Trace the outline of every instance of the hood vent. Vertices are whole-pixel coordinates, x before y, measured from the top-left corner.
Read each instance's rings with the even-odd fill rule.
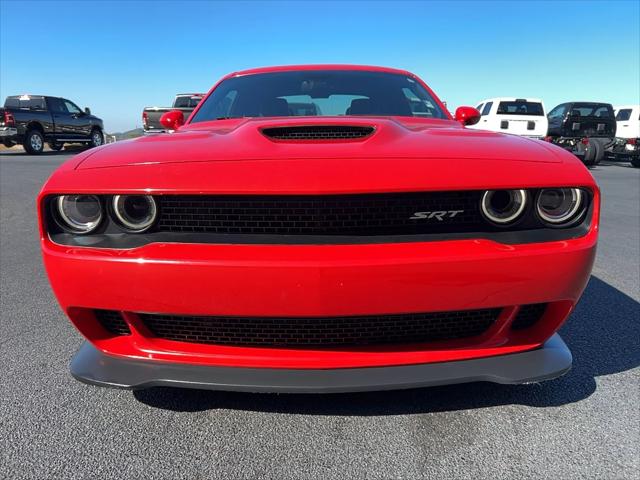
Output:
[[[262,133],[269,138],[276,140],[292,141],[305,140],[323,141],[328,140],[344,140],[361,139],[369,136],[374,132],[374,128],[370,126],[332,125],[309,125],[306,126],[267,127],[262,129]]]

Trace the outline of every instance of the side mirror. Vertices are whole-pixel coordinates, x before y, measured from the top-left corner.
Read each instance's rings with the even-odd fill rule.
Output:
[[[90,108],[86,107],[85,106],[84,113],[87,115],[91,115],[91,111]]]
[[[184,115],[182,111],[178,110],[172,110],[161,115],[160,122],[162,126],[169,130],[177,130],[180,126],[184,124]]]
[[[475,108],[466,106],[461,106],[456,109],[455,114],[455,119],[461,123],[466,126],[475,124],[479,121],[481,116],[479,111]]]

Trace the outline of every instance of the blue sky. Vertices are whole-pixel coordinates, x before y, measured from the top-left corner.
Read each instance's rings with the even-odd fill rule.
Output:
[[[82,1],[60,2],[52,0],[35,2],[0,0],[0,96],[25,93],[65,96],[102,117],[108,132],[123,131],[140,125],[143,106],[166,106],[178,91],[207,91],[220,76],[232,71],[259,66],[306,63],[351,63],[381,65],[407,69],[421,76],[450,107],[468,104],[493,96],[542,97],[548,109],[566,100],[601,100],[615,104],[640,103],[640,1],[509,2],[419,2],[266,2]]]

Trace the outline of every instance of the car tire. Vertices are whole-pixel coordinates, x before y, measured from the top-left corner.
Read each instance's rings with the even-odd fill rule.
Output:
[[[599,139],[591,139],[594,143],[595,148],[595,152],[594,165],[595,165],[599,164],[604,157],[605,153],[605,146],[603,140]]]
[[[42,153],[44,149],[44,138],[42,133],[38,130],[29,130],[26,134],[23,146],[24,146],[26,152],[32,155],[37,155]]]
[[[91,135],[90,148],[93,148],[98,147],[104,144],[104,136],[101,130],[97,129],[93,129],[95,130],[92,130]]]
[[[59,143],[51,142],[53,143],[49,143],[50,150],[51,149],[55,151],[61,151],[64,146],[64,144],[63,143]]]
[[[586,166],[589,167],[595,166],[596,162],[596,158],[598,151],[598,143],[590,139],[589,143],[586,147],[584,152],[583,161]]]
[[[3,145],[7,148],[11,148],[16,145],[16,143],[12,141],[8,140],[4,140],[3,143]]]
[[[640,168],[640,157],[631,157],[630,161],[632,166],[636,168]]]

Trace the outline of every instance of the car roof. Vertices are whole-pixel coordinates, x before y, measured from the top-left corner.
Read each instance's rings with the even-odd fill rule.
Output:
[[[244,70],[231,73],[227,77],[246,75],[277,72],[292,71],[334,70],[367,71],[392,73],[413,76],[413,74],[405,70],[386,67],[361,65],[341,64],[310,64],[308,65],[291,65],[279,66],[263,67]]]
[[[66,97],[64,97],[49,95],[40,95],[26,94],[22,94],[20,95],[12,95],[5,97],[8,98],[23,98],[21,97],[35,98],[56,99],[67,100],[71,101]]]
[[[528,102],[534,102],[543,103],[541,99],[537,98],[525,97],[496,97],[487,99],[477,102],[476,104],[484,103],[488,102],[509,101],[524,100]]]
[[[179,93],[175,95],[177,96],[175,97],[186,96],[203,96],[207,94],[205,93]]]
[[[569,101],[571,102],[566,102],[563,104],[569,104],[574,105],[578,104],[579,106],[580,104],[587,105],[592,105],[609,106],[613,106],[610,104],[605,102],[589,101]]]

